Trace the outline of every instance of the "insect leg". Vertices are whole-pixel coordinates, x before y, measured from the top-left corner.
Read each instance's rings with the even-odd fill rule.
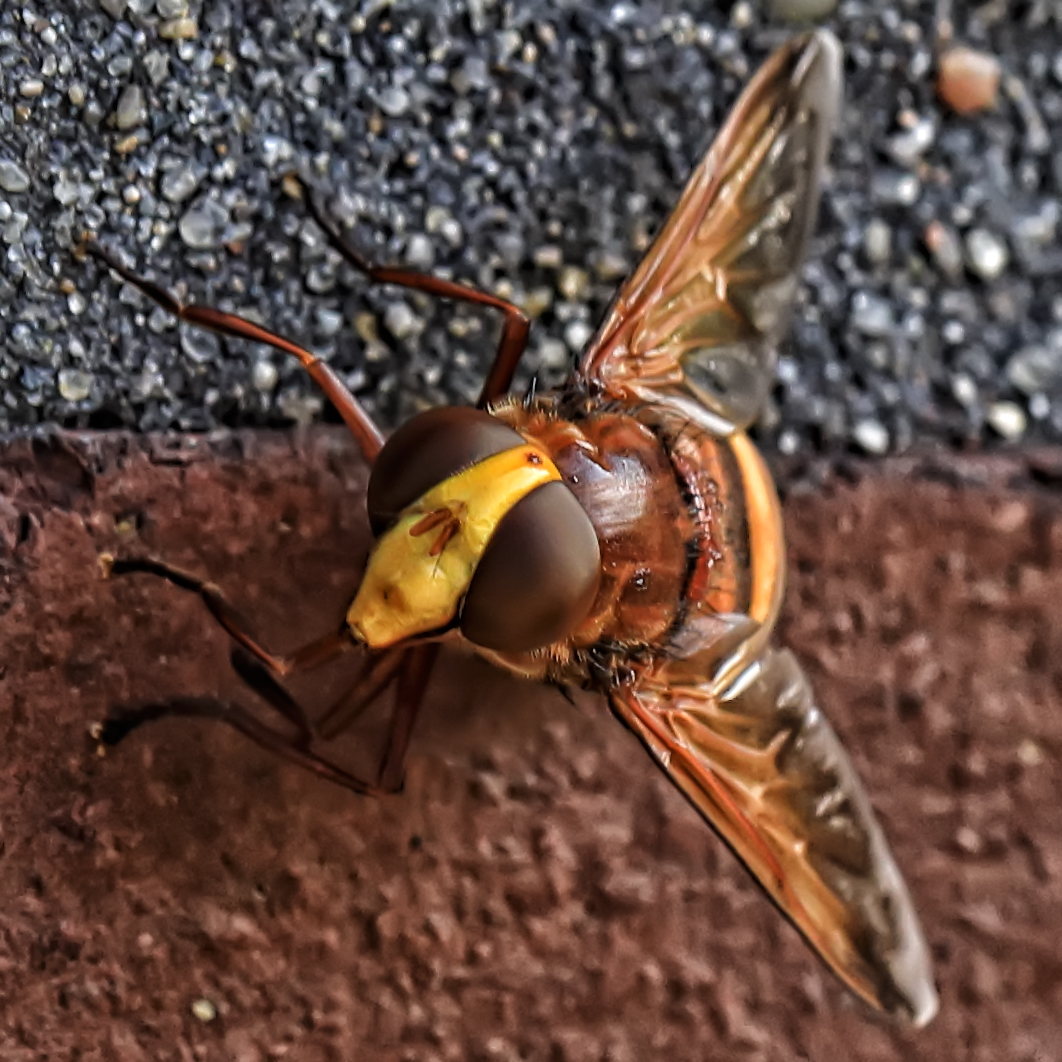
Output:
[[[395,703],[376,783],[383,791],[394,792],[401,788],[404,776],[404,762],[415,723],[440,647],[438,643],[426,643],[402,652],[401,669],[395,695]]]
[[[242,640],[231,656],[234,669],[253,691],[300,730],[296,737],[276,731],[241,706],[206,698],[180,697],[120,711],[105,719],[99,737],[103,745],[115,746],[139,726],[167,717],[209,718],[224,722],[268,750],[328,780],[364,795],[381,795],[398,791],[402,787],[404,759],[439,647],[437,642],[380,654],[364,665],[355,683],[321,718],[327,725],[317,730],[305,710],[275,678],[271,661],[308,659],[316,652],[315,664],[325,659],[319,647],[327,638],[290,657],[280,658],[254,652]],[[397,678],[395,703],[376,780],[373,784],[357,778],[334,762],[313,752],[310,745],[317,736],[333,737],[346,727]],[[170,579],[177,585],[193,589],[177,579],[206,585],[158,562],[145,562],[143,567],[128,570],[146,570]]]
[[[192,303],[183,304],[162,287],[127,268],[98,244],[90,241],[84,245],[84,250],[99,260],[166,310],[185,322],[226,335],[265,344],[295,356],[334,406],[355,438],[367,462],[371,464],[383,445],[383,435],[343,382],[330,367],[308,351],[289,340],[237,315]]]
[[[528,316],[521,308],[492,294],[429,275],[406,269],[374,265],[350,245],[305,185],[295,177],[304,193],[304,199],[314,220],[325,233],[335,250],[352,266],[374,282],[391,284],[446,298],[461,300],[490,307],[504,314],[503,327],[495,358],[476,405],[481,408],[500,398],[508,391],[517,366],[526,348],[530,324]]]
[[[323,778],[360,794],[379,796],[391,791],[358,778],[331,761],[316,754],[290,738],[265,725],[252,714],[239,706],[205,698],[184,697],[167,700],[125,711],[106,720],[99,737],[102,743],[109,746],[116,745],[137,728],[146,723],[169,717],[185,717],[213,719],[227,724],[269,751]]]
[[[106,564],[109,576],[133,573],[146,573],[165,579],[178,588],[197,594],[220,626],[244,649],[277,675],[285,675],[313,668],[330,660],[354,645],[345,626],[309,643],[287,655],[277,655],[261,645],[246,629],[246,622],[226,599],[218,586],[153,558],[108,558]]]
[[[299,727],[303,740],[308,743],[318,739],[328,741],[336,737],[368,709],[396,678],[405,650],[368,654],[355,680],[316,721],[311,721],[307,712],[267,668],[238,646],[231,655],[232,666],[239,676],[250,688],[288,720]]]
[[[316,722],[317,733],[323,740],[330,740],[351,726],[362,713],[369,708],[396,678],[405,656],[405,650],[392,650],[368,655],[361,670],[353,683]]]
[[[299,743],[305,747],[312,743],[317,736],[316,728],[305,709],[280,683],[268,669],[242,647],[236,646],[230,654],[230,661],[234,671],[247,686],[299,730]]]

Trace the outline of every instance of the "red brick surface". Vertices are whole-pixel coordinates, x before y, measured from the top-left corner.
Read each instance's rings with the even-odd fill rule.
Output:
[[[1062,1058],[1062,506],[1050,468],[1004,459],[982,465],[897,463],[792,489],[786,504],[793,572],[784,628],[863,773],[918,901],[937,961],[943,1011],[931,1028],[915,1034],[886,1027],[846,997],[601,704],[518,683],[469,658],[447,657],[415,743],[405,793],[379,802],[354,798],[275,760],[217,725],[172,721],[144,731],[99,760],[86,729],[111,706],[184,691],[252,700],[229,675],[226,641],[195,600],[142,575],[104,583],[95,562],[99,551],[152,552],[216,579],[279,649],[328,629],[342,613],[364,558],[363,475],[343,436],[327,430],[302,437],[248,435],[182,444],[115,439],[59,444],[10,442],[0,464],[0,1060],[348,1060],[525,1059],[571,1062],[710,1059],[1045,1060]],[[340,681],[342,667],[299,691],[311,701]],[[218,1010],[206,1023],[191,1008],[203,999]],[[359,762],[358,734],[345,750]]]

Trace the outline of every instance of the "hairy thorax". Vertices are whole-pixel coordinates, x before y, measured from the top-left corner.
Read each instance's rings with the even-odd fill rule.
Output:
[[[586,618],[568,639],[532,653],[488,654],[495,662],[520,673],[559,682],[603,687],[629,677],[616,671],[621,657],[626,668],[661,656],[692,612],[728,613],[742,611],[747,599],[747,539],[732,455],[727,443],[675,421],[650,406],[604,410],[571,421],[543,402],[531,407],[513,403],[494,410],[496,416],[546,449],[593,524],[601,549],[601,578],[597,596]]]

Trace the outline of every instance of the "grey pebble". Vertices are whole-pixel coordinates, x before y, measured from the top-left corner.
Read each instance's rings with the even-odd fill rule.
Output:
[[[0,160],[0,188],[10,193],[20,193],[26,191],[30,185],[30,176],[20,165],[9,160]]]
[[[20,243],[24,233],[29,223],[29,215],[22,211],[14,211],[10,219],[0,235],[4,242],[11,245]]]
[[[169,74],[169,56],[160,50],[151,50],[143,59],[144,69],[153,85],[157,86],[163,83]]]
[[[142,89],[136,85],[129,85],[123,91],[119,99],[116,111],[116,125],[119,130],[127,130],[132,129],[144,122],[146,115],[146,104]]]
[[[949,226],[936,222],[927,230],[926,241],[934,261],[945,276],[955,279],[961,276],[963,269],[963,250],[961,241],[956,231]]]
[[[879,337],[890,335],[896,326],[891,303],[887,300],[870,292],[860,291],[855,294],[852,300],[852,308],[851,321],[853,326],[866,336]]]
[[[129,380],[131,395],[135,401],[143,402],[153,398],[165,396],[165,382],[161,372],[149,370],[132,376]]]
[[[85,371],[74,369],[63,369],[58,372],[57,383],[57,388],[61,397],[70,402],[81,402],[90,396],[94,381],[93,375]]]
[[[1005,440],[1014,441],[1020,438],[1026,432],[1027,418],[1022,409],[1015,403],[1008,401],[999,401],[990,405],[986,413],[986,418],[991,427]]]
[[[862,449],[868,453],[879,455],[887,453],[890,445],[890,438],[887,429],[879,421],[872,419],[860,419],[853,425],[853,435],[856,442]]]
[[[409,94],[399,86],[391,86],[383,90],[378,96],[377,100],[381,110],[390,117],[398,117],[402,115],[408,110],[410,103]]]
[[[344,318],[342,314],[336,311],[325,308],[320,308],[315,312],[316,329],[319,335],[324,338],[331,338],[339,334],[344,324]]]
[[[405,302],[392,302],[387,305],[384,314],[384,324],[388,331],[399,340],[406,339],[418,330],[419,322],[417,317]]]
[[[432,242],[426,235],[417,233],[410,237],[406,250],[406,262],[412,268],[419,270],[429,270],[435,262],[435,254]]]
[[[889,225],[880,219],[874,218],[868,222],[864,236],[863,246],[868,260],[872,265],[883,265],[887,263],[891,255],[892,245],[892,231]]]
[[[995,280],[1006,270],[1009,259],[1007,247],[1004,241],[993,233],[983,228],[975,228],[968,233],[965,240],[967,262],[972,272],[986,280]]]
[[[307,289],[315,294],[322,295],[327,294],[335,288],[336,276],[332,263],[328,261],[312,265],[305,273],[305,282]]]
[[[160,182],[159,189],[162,196],[167,200],[174,203],[180,203],[189,198],[198,188],[204,174],[191,165],[179,163],[164,172]]]
[[[589,282],[589,275],[586,270],[575,266],[566,266],[559,274],[557,282],[557,288],[566,300],[577,302],[585,295]]]
[[[893,171],[887,171],[873,175],[871,192],[874,198],[883,203],[896,205],[911,206],[917,202],[921,194],[922,187],[919,178],[913,174]]]
[[[263,138],[261,142],[263,157],[266,165],[271,169],[275,168],[281,163],[291,160],[295,155],[294,146],[286,138],[272,135]]]
[[[324,404],[322,397],[315,393],[304,393],[289,389],[282,392],[276,402],[283,416],[299,425],[305,426],[311,424],[319,417]]]
[[[1027,395],[1050,390],[1062,386],[1062,341],[1052,346],[1036,344],[1024,347],[1014,354],[1007,363],[1006,374],[1008,381],[1018,390]]]
[[[570,361],[570,353],[567,345],[556,339],[548,338],[539,343],[539,354],[543,364],[548,367],[558,369],[565,367]]]
[[[207,364],[218,360],[221,350],[221,340],[217,334],[201,328],[187,326],[180,328],[180,346],[183,352],[194,362],[201,364]]]
[[[1052,404],[1049,398],[1045,395],[1038,393],[1029,397],[1028,404],[1028,412],[1031,417],[1037,420],[1043,420],[1051,414],[1052,408]]]
[[[832,13],[838,4],[838,0],[770,0],[769,6],[772,15],[777,18],[798,21],[813,20],[823,18]]]
[[[918,120],[909,128],[891,137],[888,142],[888,152],[896,162],[906,167],[914,167],[932,146],[935,138],[935,127],[932,121],[923,118]]]
[[[222,205],[212,198],[206,197],[197,201],[181,217],[178,227],[182,239],[190,248],[203,249],[219,246],[231,219],[229,214]]]
[[[586,347],[593,333],[593,327],[585,321],[577,320],[570,323],[564,330],[564,338],[570,350],[576,354],[581,353]]]
[[[563,264],[563,258],[561,249],[554,245],[545,245],[536,249],[533,255],[533,260],[536,266],[543,268],[557,269]]]
[[[267,393],[272,392],[276,387],[279,381],[279,373],[277,368],[271,360],[263,358],[255,361],[252,367],[252,385],[256,391]]]
[[[176,18],[162,22],[158,30],[159,36],[165,39],[176,40],[187,40],[196,37],[198,33],[198,26],[195,20],[191,18]]]
[[[976,382],[967,373],[957,373],[951,379],[951,390],[954,397],[961,405],[972,408],[978,404],[979,394]]]

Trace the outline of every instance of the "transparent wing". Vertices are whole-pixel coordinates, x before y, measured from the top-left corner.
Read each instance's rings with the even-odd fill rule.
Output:
[[[838,976],[869,1004],[920,1027],[934,1016],[938,1003],[927,949],[910,896],[852,764],[831,727],[816,706],[811,686],[791,652],[770,649],[716,699],[706,686],[674,686],[650,683],[621,688],[612,695],[612,709],[634,732],[676,786],[727,843],[775,903]]]
[[[835,36],[822,30],[798,38],[778,50],[758,72],[684,189],[680,201],[640,265],[623,286],[582,361],[579,376],[602,383],[608,391],[672,405],[714,431],[723,433],[747,426],[758,415],[774,374],[775,345],[785,328],[796,291],[805,248],[817,215],[820,179],[841,97],[843,55]]]

